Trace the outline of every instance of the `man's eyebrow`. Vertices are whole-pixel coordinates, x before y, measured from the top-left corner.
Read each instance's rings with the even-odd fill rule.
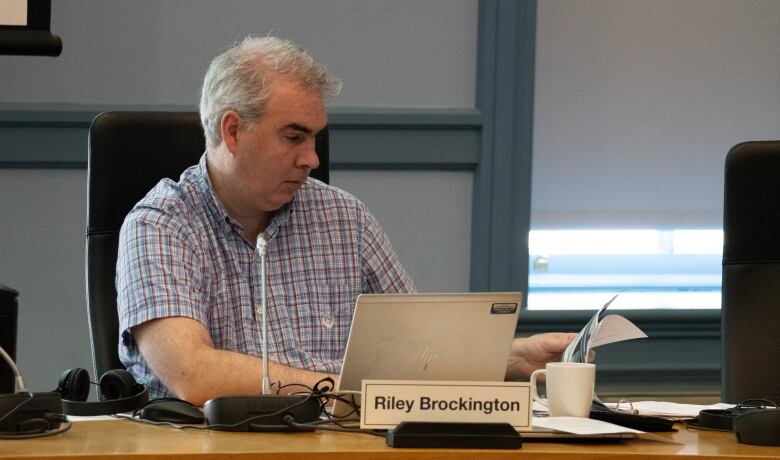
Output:
[[[303,132],[303,133],[308,134],[312,134],[312,130],[309,128],[305,126],[301,125],[297,123],[290,123],[283,128],[286,129],[290,129]]]

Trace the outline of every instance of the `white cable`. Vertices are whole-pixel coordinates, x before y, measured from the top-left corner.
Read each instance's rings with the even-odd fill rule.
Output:
[[[27,389],[23,379],[16,365],[11,358],[0,345],[0,354],[3,358],[10,366],[15,376],[16,388],[18,392],[30,393]]]

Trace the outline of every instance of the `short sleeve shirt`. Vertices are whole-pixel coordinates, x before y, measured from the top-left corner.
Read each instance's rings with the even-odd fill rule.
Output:
[[[116,285],[121,336],[119,342],[120,359],[137,380],[146,384],[152,397],[172,396],[151,370],[137,348],[132,333],[133,327],[153,319],[178,316],[197,320],[206,327],[216,348],[257,356],[262,354],[261,264],[254,243],[244,239],[240,225],[228,215],[211,188],[205,153],[198,164],[185,171],[178,182],[166,179],[157,184],[128,214],[120,232]],[[309,178],[289,203],[276,212],[265,232],[267,241],[266,270],[266,293],[270,360],[293,367],[331,373],[340,371],[356,299],[360,293],[408,293],[416,290],[413,281],[399,262],[387,236],[362,202],[340,189]]]

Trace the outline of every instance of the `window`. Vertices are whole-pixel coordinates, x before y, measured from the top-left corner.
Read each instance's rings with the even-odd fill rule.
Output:
[[[616,293],[621,294],[610,308],[632,309],[720,309],[721,267],[723,235],[721,230],[706,229],[652,230],[590,229],[586,230],[531,230],[529,237],[529,275],[528,308],[532,310],[592,309],[599,307]]]

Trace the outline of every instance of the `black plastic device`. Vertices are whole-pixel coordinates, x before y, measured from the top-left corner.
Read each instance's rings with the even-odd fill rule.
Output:
[[[17,299],[19,292],[9,287],[0,284],[0,345],[9,355],[12,360],[15,360],[16,356],[17,326],[18,304]],[[7,366],[0,361],[0,394],[7,393],[13,393],[15,389],[15,379],[11,367]]]
[[[249,396],[222,396],[207,401],[204,406],[204,412],[207,424],[214,430],[250,432],[285,431],[301,431],[285,422],[285,416],[291,416],[296,424],[306,424],[318,420],[322,411],[322,406],[318,398],[307,395],[265,395]]]
[[[599,402],[594,401],[589,418],[604,421],[625,427],[647,432],[660,432],[677,431],[674,427],[674,421],[665,417],[636,414],[631,412],[627,412],[614,410],[606,406]]]
[[[403,422],[385,434],[387,446],[399,448],[454,448],[477,449],[517,449],[522,447],[522,437],[509,423],[466,423],[432,422]]]
[[[743,142],[733,147],[726,157],[724,179],[724,235],[722,277],[721,339],[722,345],[721,384],[721,402],[736,403],[756,396],[777,393],[780,374],[777,358],[780,353],[780,343],[777,332],[780,328],[780,243],[780,226],[777,219],[780,213],[780,140]]]
[[[57,392],[32,393],[18,392],[10,394],[0,395],[0,434],[6,435],[11,434],[18,434],[41,433],[58,429],[61,423],[67,420],[63,413],[61,397]]]
[[[691,426],[723,431],[735,431],[734,422],[737,417],[744,414],[761,410],[776,409],[776,403],[768,399],[750,399],[739,403],[734,407],[726,409],[709,409],[701,410],[696,420],[688,423]]]
[[[780,409],[756,409],[744,413],[735,417],[733,421],[733,426],[738,442],[746,444],[770,446],[780,446]]]

